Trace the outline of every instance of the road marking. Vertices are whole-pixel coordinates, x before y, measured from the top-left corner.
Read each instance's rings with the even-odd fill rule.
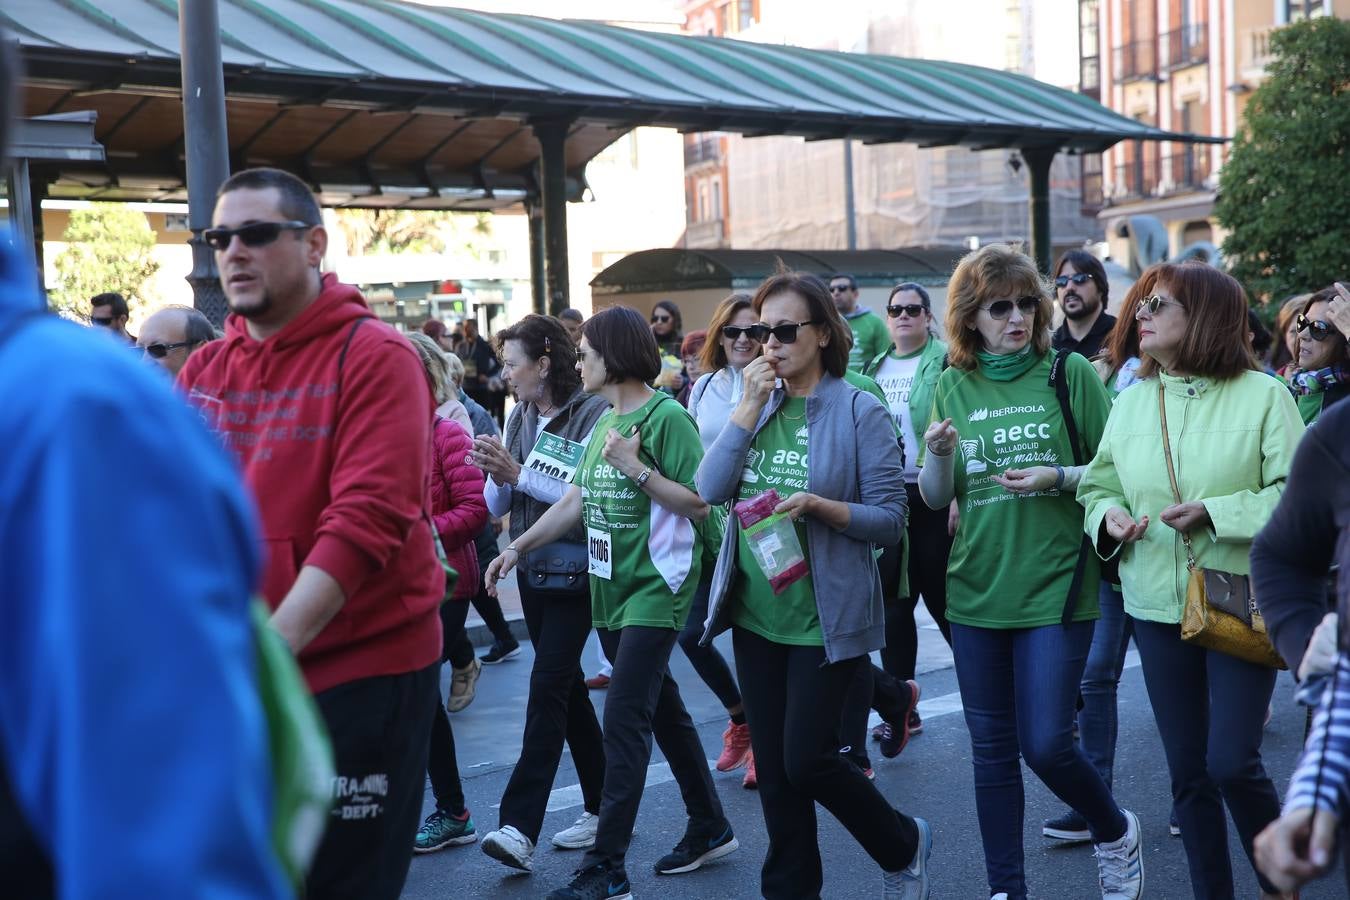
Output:
[[[959,691],[920,701],[918,709],[925,722],[958,712],[963,710]],[[584,803],[580,784],[574,784],[554,789],[550,794],[546,809],[548,813],[580,806]],[[644,789],[674,781],[674,776],[667,762],[649,764]],[[1124,670],[1138,667],[1140,663],[1137,651],[1131,649],[1126,655]],[[876,713],[871,712],[868,724],[869,730],[882,721]],[[707,760],[710,770],[715,768],[716,760]],[[490,808],[500,809],[500,802]]]

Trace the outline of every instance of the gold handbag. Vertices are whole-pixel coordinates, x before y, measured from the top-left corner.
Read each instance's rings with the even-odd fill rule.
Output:
[[[1197,566],[1190,537],[1182,531],[1182,539],[1186,550],[1189,575],[1180,628],[1182,640],[1256,664],[1281,669],[1288,668],[1271,643],[1251,589],[1250,577]],[[1175,472],[1167,424],[1164,387],[1160,382],[1158,392],[1162,439],[1171,488],[1176,504],[1182,503]]]

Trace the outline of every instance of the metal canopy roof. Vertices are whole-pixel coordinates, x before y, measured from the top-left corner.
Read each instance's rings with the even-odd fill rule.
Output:
[[[513,203],[535,188],[532,170],[540,151],[528,122],[544,119],[571,121],[566,161],[576,195],[585,163],[633,126],[658,125],[689,131],[727,131],[987,148],[1044,146],[1095,153],[1123,139],[1208,140],[1160,131],[1113,113],[1090,99],[1019,75],[956,63],[846,53],[643,31],[595,23],[431,7],[392,0],[219,0],[231,151],[235,168],[265,163],[290,168],[318,186],[326,202],[434,208],[489,208]],[[27,115],[94,110],[109,159],[105,169],[63,167],[50,196],[170,200],[184,196],[177,0],[5,0],[0,21],[19,41],[27,63]]]
[[[632,253],[603,270],[590,282],[594,295],[710,288],[754,288],[781,264],[795,271],[852,274],[862,286],[891,285],[903,281],[937,284],[946,283],[955,265],[969,250],[959,246],[930,246],[896,250],[822,251],[705,249],[653,249]]]

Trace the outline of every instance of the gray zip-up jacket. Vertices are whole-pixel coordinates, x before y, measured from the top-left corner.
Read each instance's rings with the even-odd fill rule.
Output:
[[[849,527],[840,532],[813,518],[805,519],[812,580],[827,660],[832,663],[860,656],[885,646],[881,584],[872,545],[897,545],[905,528],[907,505],[900,455],[888,410],[872,396],[827,373],[807,400],[808,446],[808,486],[811,494],[849,504]],[[696,475],[697,492],[709,504],[722,504],[738,496],[742,472],[754,437],[784,400],[784,391],[774,390],[753,433],[729,421],[705,455]],[[734,513],[729,518],[712,579],[703,645],[731,626],[729,594],[736,577],[739,524]]]

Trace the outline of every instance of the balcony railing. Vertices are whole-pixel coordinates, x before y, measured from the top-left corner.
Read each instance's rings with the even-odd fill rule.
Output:
[[[684,148],[684,161],[687,168],[706,162],[716,162],[722,160],[722,137],[704,137],[693,141],[686,142]]]
[[[1208,27],[1206,23],[1197,23],[1164,34],[1161,38],[1161,53],[1164,66],[1170,70],[1203,63],[1208,59]]]
[[[1109,197],[1113,203],[1170,196],[1176,194],[1210,189],[1210,152],[1208,147],[1188,146],[1171,154],[1159,156],[1146,152],[1142,154],[1135,147],[1136,159],[1115,167],[1114,178]]]
[[[1271,60],[1270,37],[1276,26],[1266,26],[1260,28],[1244,30],[1240,35],[1238,52],[1240,73],[1247,77],[1259,76]]]
[[[1138,41],[1118,46],[1113,49],[1113,75],[1116,81],[1124,82],[1157,76],[1157,50],[1155,40],[1151,40]]]

